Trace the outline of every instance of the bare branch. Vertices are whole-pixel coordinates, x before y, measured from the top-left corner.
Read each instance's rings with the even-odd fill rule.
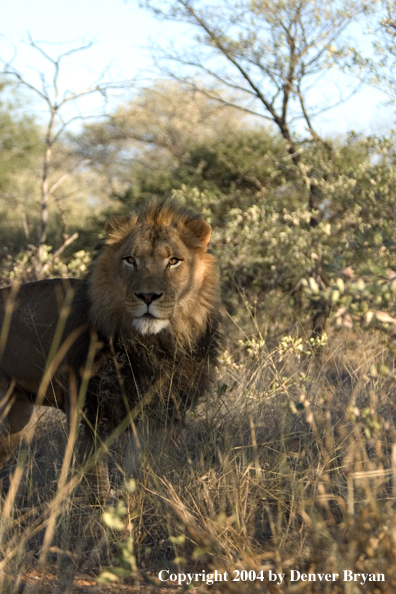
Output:
[[[108,90],[115,90],[122,89],[128,86],[130,86],[132,81],[115,81],[113,82],[105,83],[102,85],[98,85],[91,87],[79,92],[72,93],[62,99],[56,107],[60,108],[65,104],[71,101],[74,101],[82,97],[92,94],[97,93],[101,94],[105,97]]]
[[[256,111],[249,108],[239,103],[234,102],[230,100],[222,98],[222,97],[215,93],[213,94],[208,90],[203,87],[199,87],[196,83],[191,82],[191,87],[202,94],[211,99],[225,106],[234,108],[238,109],[242,111],[269,121],[273,123],[273,118],[265,115],[261,112]],[[177,79],[176,77],[172,77],[176,80],[185,81],[185,79]]]
[[[40,204],[41,208],[39,236],[38,241],[38,253],[40,261],[44,253],[42,247],[46,240],[48,217],[48,207],[51,199],[56,191],[74,168],[60,176],[58,180],[49,187],[49,177],[52,160],[52,154],[53,146],[58,142],[68,126],[72,123],[85,118],[83,114],[64,120],[62,116],[62,110],[66,104],[73,102],[77,105],[78,100],[89,95],[100,93],[106,101],[108,91],[125,88],[128,83],[124,81],[111,81],[105,82],[100,79],[94,84],[80,91],[67,91],[59,102],[59,88],[58,83],[62,60],[76,53],[92,47],[92,42],[85,43],[59,54],[55,59],[41,46],[41,42],[34,41],[28,32],[28,45],[39,52],[51,65],[53,69],[51,82],[48,83],[45,74],[39,70],[38,74],[41,82],[41,87],[29,81],[27,77],[23,75],[9,62],[5,64],[3,76],[11,76],[20,84],[40,97],[47,104],[48,119],[45,136],[45,147],[42,166],[41,197]],[[65,226],[67,220],[62,219]],[[66,236],[66,227],[63,235]],[[75,167],[79,166],[80,162]]]
[[[56,250],[52,256],[41,268],[41,274],[42,274],[49,270],[54,263],[56,259],[60,257],[60,255],[64,252],[66,248],[74,242],[80,236],[77,231],[70,236],[66,238],[61,246]]]
[[[54,254],[52,260],[54,260],[60,256],[71,243],[73,243],[79,236],[78,232],[75,232],[70,236],[66,239],[60,248],[57,249]]]
[[[259,88],[251,78],[246,70],[242,66],[230,53],[217,35],[209,26],[206,22],[202,20],[189,3],[184,0],[178,0],[179,4],[182,4],[200,27],[206,32],[214,44],[226,57],[235,67],[240,73],[260,100],[272,116],[275,122],[279,121],[279,117],[273,108],[270,101],[268,101]]]
[[[311,112],[309,117],[316,117],[341,105],[348,101],[352,97],[357,94],[364,84],[364,81],[360,81],[348,95],[333,103],[329,104],[322,108]],[[292,119],[295,121],[301,119],[301,115]]]
[[[240,91],[253,97],[256,97],[256,94],[250,89],[237,84],[232,83],[230,80],[225,78],[215,71],[201,64],[200,62],[189,59],[185,59],[167,54],[163,57],[168,61],[174,61],[179,63],[185,66],[190,66],[195,67],[207,74],[216,80],[224,85],[237,91]],[[185,80],[184,78],[175,76],[173,72],[169,70],[167,70],[156,61],[156,64],[166,75],[181,81],[181,80]]]
[[[107,114],[100,114],[96,115],[84,115],[74,116],[70,118],[64,123],[60,116],[62,124],[58,131],[54,134],[53,139],[53,143],[58,141],[61,135],[63,134],[67,127],[69,127],[71,123],[82,120],[86,120],[93,119],[97,120],[103,117],[108,117]]]
[[[56,61],[48,54],[38,45],[34,42],[29,31],[27,33],[28,39],[28,43],[31,47],[35,49],[40,53],[41,53],[44,58],[49,61],[54,65],[56,64]]]
[[[90,162],[90,159],[87,159],[83,158],[78,160],[75,164],[68,172],[64,174],[55,182],[51,186],[48,191],[48,195],[52,197],[54,193],[60,186],[74,171]]]
[[[311,132],[313,139],[318,140],[320,139],[317,133],[314,129],[312,125],[310,117],[306,109],[304,98],[301,92],[300,87],[300,82],[297,89],[298,90],[298,94],[300,101],[301,109],[309,130]]]
[[[41,91],[36,87],[27,81],[21,76],[19,72],[13,70],[5,69],[1,74],[8,76],[12,76],[16,78],[20,84],[21,84],[27,88],[40,96],[47,104],[51,105],[49,98]]]

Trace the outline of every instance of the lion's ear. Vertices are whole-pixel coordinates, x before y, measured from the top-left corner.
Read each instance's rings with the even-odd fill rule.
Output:
[[[198,239],[200,243],[207,247],[210,241],[212,229],[210,225],[206,221],[202,219],[196,219],[191,221],[190,221],[185,224],[186,226],[196,239]]]
[[[130,217],[124,216],[120,216],[114,217],[106,222],[105,226],[106,238],[106,243],[110,244],[115,243],[119,241],[124,237],[132,230],[135,225],[138,217],[134,215]]]

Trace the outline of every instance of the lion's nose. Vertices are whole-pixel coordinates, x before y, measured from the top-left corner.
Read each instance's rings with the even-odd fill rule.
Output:
[[[154,301],[158,299],[162,296],[162,293],[158,294],[154,293],[141,293],[137,294],[136,292],[136,296],[141,299],[148,305],[149,305]]]

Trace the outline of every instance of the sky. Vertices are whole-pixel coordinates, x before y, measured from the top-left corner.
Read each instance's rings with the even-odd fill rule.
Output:
[[[112,79],[116,80],[122,78],[133,79],[138,76],[142,85],[145,79],[153,78],[155,74],[149,51],[145,48],[153,39],[157,43],[170,38],[187,34],[184,25],[157,21],[148,11],[139,8],[136,0],[69,0],[65,3],[52,0],[0,0],[2,18],[1,22],[0,57],[8,60],[15,54],[13,65],[32,81],[38,82],[38,70],[43,70],[50,76],[48,65],[42,57],[25,43],[29,33],[34,40],[52,42],[41,46],[54,56],[85,41],[94,41],[93,47],[66,59],[62,67],[60,82],[63,90],[77,91],[86,88],[107,68]],[[378,132],[383,134],[389,127],[395,127],[394,108],[385,105],[385,98],[379,91],[366,87],[348,102],[322,116],[316,123],[321,134],[344,133],[351,129],[368,133]],[[101,110],[100,98],[90,96],[79,107],[84,113]],[[37,112],[40,108],[39,104],[26,105],[26,110]],[[56,45],[62,41],[66,45]]]
[[[28,59],[28,53],[23,47],[22,41],[27,39],[27,31],[34,40],[43,40],[53,42],[78,42],[82,39],[95,41],[94,48],[79,58],[94,71],[100,72],[104,66],[111,62],[127,76],[131,76],[137,68],[149,63],[147,54],[139,46],[146,44],[151,30],[158,35],[165,25],[160,24],[151,17],[148,12],[138,8],[137,3],[133,0],[126,2],[122,0],[69,0],[65,2],[56,2],[49,0],[15,0],[11,2],[0,0],[0,4],[4,3],[1,22],[1,34],[18,47],[19,59],[23,61]],[[2,44],[5,50],[7,45],[4,40]]]
[[[40,46],[55,59],[62,52],[93,41],[92,47],[68,57],[62,61],[59,81],[61,90],[80,91],[91,85],[106,70],[108,78],[115,80],[126,79],[134,81],[137,76],[143,85],[145,79],[154,78],[152,61],[147,47],[152,38],[157,40],[170,31],[178,29],[178,25],[157,22],[147,11],[139,9],[136,0],[69,0],[65,3],[48,0],[15,0],[11,2],[0,0],[3,5],[0,33],[0,57],[7,61],[13,57],[12,65],[29,80],[40,86],[39,71],[44,71],[50,81],[53,74],[50,65],[38,52],[27,44],[29,34],[34,41],[46,41]],[[84,114],[95,109],[101,112],[101,97],[92,95],[79,105]],[[30,106],[34,113],[39,112],[42,105],[38,102]]]

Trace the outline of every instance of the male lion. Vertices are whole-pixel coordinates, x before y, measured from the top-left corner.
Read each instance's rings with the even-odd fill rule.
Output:
[[[147,420],[150,426],[163,427],[175,421],[182,421],[186,412],[210,386],[219,348],[219,281],[216,260],[207,250],[212,228],[199,215],[171,201],[159,201],[153,198],[137,214],[112,218],[105,226],[106,237],[98,249],[86,278],[82,280],[45,280],[22,285],[17,292],[10,288],[1,290],[0,315],[0,464],[9,456],[13,434],[22,439],[35,403],[58,407],[67,413],[69,420],[75,414],[77,399],[83,401],[80,437],[80,457],[86,458],[94,449],[96,441],[104,443],[116,427],[129,425],[134,431]]]

